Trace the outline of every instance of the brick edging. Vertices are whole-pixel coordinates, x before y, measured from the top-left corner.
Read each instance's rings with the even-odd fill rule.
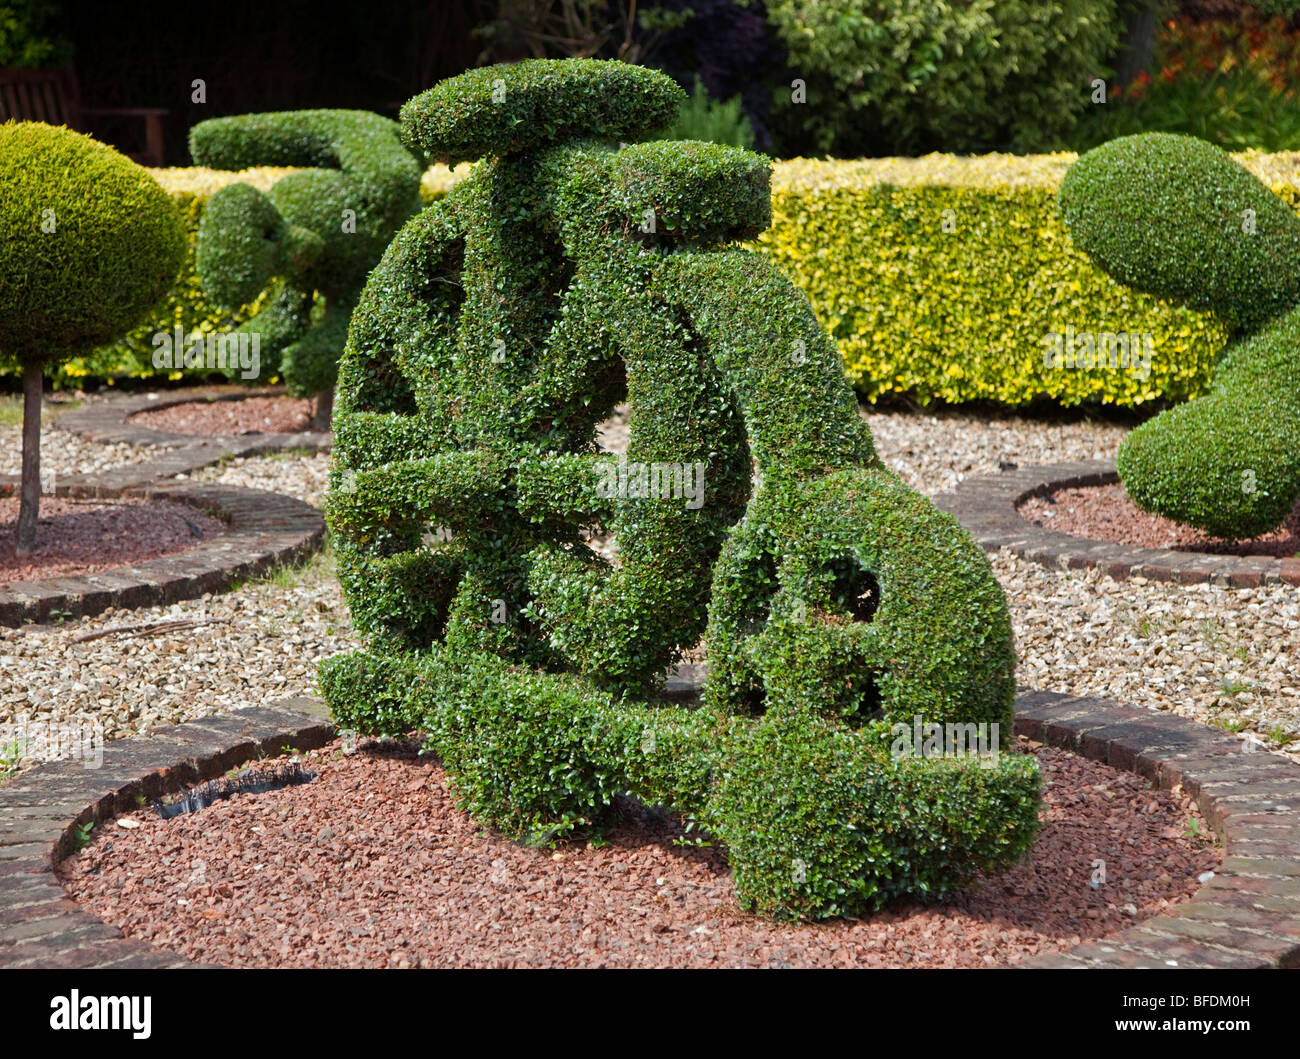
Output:
[[[1018,505],[1035,496],[1045,496],[1062,489],[1113,484],[1120,481],[1113,461],[1091,461],[1078,463],[1018,468],[996,475],[970,477],[932,499],[937,507],[953,515],[987,552],[1005,547],[1024,559],[1052,568],[1069,569],[1097,568],[1117,580],[1136,576],[1185,584],[1208,583],[1230,587],[1251,587],[1281,583],[1300,585],[1300,559],[1259,556],[1238,557],[1190,551],[1147,548],[1078,537],[1039,526],[1018,514]]]
[[[1300,967],[1300,766],[1267,752],[1243,753],[1243,742],[1176,715],[1118,706],[1105,700],[1026,690],[1016,700],[1016,732],[1143,776],[1165,789],[1178,788],[1195,799],[1227,851],[1219,872],[1191,898],[1118,934],[1026,962],[1028,967]],[[54,874],[55,859],[72,850],[74,827],[136,810],[140,798],[156,798],[221,774],[259,755],[278,753],[285,744],[304,750],[322,746],[335,734],[322,703],[304,697],[155,731],[106,745],[101,769],[89,770],[72,761],[37,766],[0,789],[0,967],[195,967],[184,957],[126,939],[120,930],[101,922],[68,897]]]
[[[310,699],[291,699],[269,707],[253,708],[151,731],[148,736],[115,741],[104,747],[102,768],[86,769],[76,762],[62,761],[39,766],[0,788],[0,968],[30,967],[45,968],[176,968],[200,966],[180,955],[123,937],[122,931],[99,920],[68,896],[54,873],[54,863],[73,850],[75,828],[90,822],[97,825],[138,808],[140,798],[156,799],[188,785],[215,778],[259,755],[277,755],[286,744],[302,751],[322,746],[334,737],[334,729],[322,704]]]
[[[60,480],[57,495],[92,498],[125,496],[177,501],[205,510],[225,522],[227,528],[183,552],[87,574],[8,583],[0,588],[0,626],[18,627],[30,622],[43,622],[58,610],[74,618],[94,616],[111,607],[129,609],[169,604],[223,590],[237,581],[263,574],[278,566],[293,563],[316,551],[323,544],[325,528],[322,512],[300,500],[274,493],[240,487],[198,483],[152,482],[127,486],[100,484],[103,476],[79,477]],[[15,489],[15,478],[0,478],[0,496]]]
[[[160,449],[160,456],[149,462],[100,474],[121,486],[186,473],[229,459],[300,449],[318,453],[332,450],[332,433],[315,432],[198,436],[155,429],[131,422],[130,416],[140,412],[200,401],[225,401],[284,395],[283,387],[245,387],[234,384],[191,388],[152,394],[120,395],[62,413],[55,422],[55,427],[99,443],[123,443]]]

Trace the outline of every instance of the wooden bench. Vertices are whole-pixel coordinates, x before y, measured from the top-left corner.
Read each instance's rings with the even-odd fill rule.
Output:
[[[144,120],[145,138],[144,150],[129,156],[143,165],[158,167],[164,165],[164,139],[163,118],[170,112],[163,108],[88,108],[81,105],[79,85],[73,68],[65,67],[52,70],[0,69],[0,121],[37,121],[66,126],[80,132],[88,132],[85,120],[87,116],[138,118]]]

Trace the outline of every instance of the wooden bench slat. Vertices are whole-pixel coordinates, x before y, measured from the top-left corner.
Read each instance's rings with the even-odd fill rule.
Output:
[[[54,125],[64,125],[78,131],[86,131],[84,115],[90,113],[128,117],[144,121],[146,136],[145,152],[131,156],[144,164],[157,166],[163,163],[163,128],[162,117],[169,112],[164,108],[81,108],[79,88],[74,71],[71,67],[52,70],[33,70],[0,68],[0,120],[39,121]]]

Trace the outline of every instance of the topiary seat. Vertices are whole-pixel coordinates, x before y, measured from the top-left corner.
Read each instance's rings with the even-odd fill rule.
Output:
[[[1222,538],[1248,539],[1280,526],[1300,497],[1300,221],[1291,208],[1221,149],[1190,136],[1148,133],[1116,139],[1083,155],[1069,170],[1059,192],[1059,208],[1074,242],[1115,279],[1156,295],[1222,316],[1236,337],[1217,364],[1209,394],[1165,412],[1134,430],[1119,449],[1118,468],[1128,493],[1139,506]]]
[[[726,244],[757,234],[769,223],[767,159],[742,150],[694,142],[614,143],[669,121],[683,93],[663,74],[614,62],[541,60],[474,71],[440,84],[403,107],[403,135],[436,158],[481,158],[470,176],[404,227],[366,283],[340,370],[333,483],[327,504],[344,590],[369,648],[326,661],[320,683],[339,723],[377,734],[425,730],[472,816],[517,836],[548,838],[598,822],[620,792],[682,811],[729,845],[740,898],[765,914],[820,917],[872,907],[898,894],[940,894],[1022,854],[1036,833],[1039,776],[1032,758],[912,758],[895,754],[896,725],[985,723],[1011,736],[1014,654],[1007,606],[984,555],[953,519],[904,486],[878,459],[832,344],[803,295],[761,256]],[[664,698],[664,673],[704,637],[712,671],[697,709]],[[596,426],[626,400],[631,440],[622,460],[598,451]],[[612,560],[587,545],[604,532],[618,541]]]
[[[418,191],[424,159],[409,152],[400,141],[396,122],[365,111],[311,110],[214,118],[197,124],[189,135],[195,164],[235,171],[259,165],[311,167],[282,178],[266,194],[246,184],[230,184],[211,197],[200,222],[195,262],[205,290],[221,305],[234,308],[254,301],[273,277],[277,280],[262,307],[237,329],[259,337],[259,353],[267,374],[279,372],[291,394],[318,397],[316,427],[329,429],[329,406],[350,318],[365,277],[402,223],[421,207]]]

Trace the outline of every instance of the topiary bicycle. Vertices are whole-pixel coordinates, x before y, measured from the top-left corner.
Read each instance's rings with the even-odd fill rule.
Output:
[[[1059,207],[1075,244],[1113,278],[1164,298],[1216,313],[1230,328],[1234,341],[1220,357],[1209,394],[1165,411],[1132,431],[1121,447],[1116,464],[1129,494],[1139,506],[1222,538],[1248,539],[1279,527],[1300,498],[1300,284],[1300,221],[1291,207],[1220,148],[1190,136],[1148,132],[1113,140],[1084,154],[1068,171],[1059,192]]]
[[[265,372],[281,374],[291,395],[316,397],[313,427],[328,431],[338,364],[350,318],[365,278],[401,224],[420,208],[419,187],[422,160],[403,148],[395,122],[365,111],[307,110],[214,118],[195,125],[190,133],[190,148],[196,164],[233,171],[263,165],[310,167],[280,179],[266,194],[242,182],[230,185],[211,196],[200,222],[195,263],[209,296],[232,309],[251,303],[275,277],[265,304],[236,330],[258,336]]]
[[[474,71],[441,83],[402,108],[403,136],[436,159],[481,159],[470,176],[401,231],[370,278],[354,316],[340,375],[334,476],[327,508],[346,596],[371,649],[327,661],[320,682],[340,723],[376,733],[427,732],[473,816],[515,834],[552,835],[596,821],[622,791],[686,812],[729,845],[738,892],[751,907],[778,915],[827,916],[875,905],[899,893],[940,893],[1024,852],[1035,834],[1039,777],[1031,758],[909,757],[890,745],[900,724],[995,725],[1010,733],[1014,654],[1006,603],[983,554],[953,519],[901,484],[878,460],[831,343],[802,294],[758,254],[725,245],[758,234],[770,221],[767,159],[744,150],[683,141],[614,146],[668,124],[683,93],[663,74],[618,63],[540,60]],[[704,638],[711,671],[698,710],[662,698],[663,673]],[[626,399],[631,440],[621,463],[596,448],[597,425]],[[586,543],[606,531],[618,541],[612,562]]]

